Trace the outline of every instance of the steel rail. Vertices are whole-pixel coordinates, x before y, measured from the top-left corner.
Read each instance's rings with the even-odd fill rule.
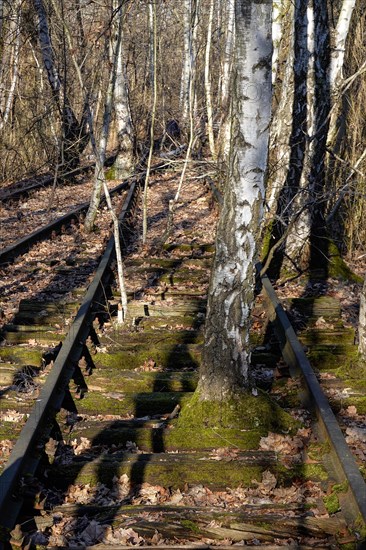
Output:
[[[0,534],[8,533],[15,525],[22,506],[21,482],[24,476],[33,476],[40,461],[45,443],[52,429],[53,422],[56,414],[61,408],[67,388],[82,353],[84,344],[89,334],[95,315],[94,309],[104,298],[104,289],[110,282],[112,275],[110,264],[115,256],[113,235],[109,241],[94,278],[89,287],[47,379],[24,427],[14,447],[0,479]],[[139,189],[139,181],[134,181],[131,187],[119,217],[120,223],[128,223],[128,217]]]
[[[366,484],[361,474],[349,447],[346,442],[338,422],[320,385],[305,353],[267,275],[260,276],[262,285],[268,300],[270,319],[273,323],[280,345],[283,358],[290,369],[291,376],[300,374],[304,384],[305,393],[304,400],[307,407],[315,413],[322,438],[330,444],[330,455],[335,475],[340,483],[347,481],[348,490],[345,496],[349,498],[342,503],[346,512],[353,521],[360,518],[366,524]],[[258,263],[256,267],[259,274],[262,266]]]

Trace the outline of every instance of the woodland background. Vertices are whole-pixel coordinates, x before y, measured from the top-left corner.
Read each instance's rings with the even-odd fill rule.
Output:
[[[193,162],[207,162],[207,172],[224,185],[229,146],[231,70],[235,47],[235,22],[233,2],[216,0],[152,1],[32,0],[0,0],[0,186],[43,172],[68,173],[82,160],[95,158],[96,146],[100,153],[119,150],[122,160],[121,177],[131,173],[137,164],[147,162],[151,143],[153,153],[173,151],[191,142]],[[267,199],[267,226],[277,222],[277,240],[302,217],[298,214],[315,202],[322,205],[322,215],[332,237],[342,253],[351,256],[363,255],[366,236],[365,201],[366,133],[365,25],[366,13],[364,0],[325,1],[321,14],[317,2],[281,0],[273,3],[273,107]],[[301,141],[303,149],[300,153],[309,159],[319,147],[321,129],[326,128],[324,163],[323,183],[314,196],[303,182],[285,199],[295,205],[286,215],[278,212],[279,193],[288,182],[293,153]],[[314,130],[314,119],[322,108],[320,128]]]

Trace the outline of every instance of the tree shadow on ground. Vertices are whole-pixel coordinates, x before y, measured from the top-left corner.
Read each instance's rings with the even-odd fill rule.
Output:
[[[167,379],[162,381],[160,372],[152,374],[154,379],[152,389],[161,393],[165,393],[169,396],[169,400],[163,400],[163,408],[152,409],[153,402],[149,403],[146,410],[145,393],[134,395],[134,417],[141,418],[134,423],[130,420],[112,421],[109,426],[92,439],[92,445],[99,456],[99,462],[96,468],[96,478],[101,483],[107,479],[111,483],[114,478],[119,478],[121,470],[126,467],[129,473],[129,488],[127,494],[123,497],[122,502],[130,502],[141,497],[140,493],[153,453],[161,453],[165,452],[164,434],[166,427],[166,417],[172,414],[185,392],[194,390],[192,384],[184,370],[181,374],[177,374],[174,381]],[[181,357],[181,362],[189,365],[190,370],[196,363],[190,352],[189,343],[193,333],[187,330],[177,344],[172,346],[167,362],[173,369],[176,365],[177,354]],[[138,444],[141,427],[151,420],[140,419],[146,416],[146,412],[159,417],[151,419],[161,425],[150,430],[150,440],[147,447],[151,452],[139,453],[131,453],[131,448],[125,444],[136,439]],[[87,461],[96,458],[86,451],[73,458],[73,467],[66,476],[68,488],[73,484]],[[114,437],[118,433],[121,439],[112,453],[106,452],[102,446],[102,441]],[[162,274],[167,275],[166,270],[162,270],[157,277],[147,282],[138,289],[138,293],[143,294],[147,288],[152,288],[159,284],[159,278]],[[168,277],[170,283],[174,283],[174,274],[182,263],[183,258],[176,258],[171,264],[171,271]],[[68,407],[73,415],[77,416],[77,403],[70,397],[70,403]],[[85,507],[77,505],[76,517],[82,522],[82,518],[85,514]],[[201,311],[197,311],[196,323],[193,327],[195,331],[203,321]],[[97,496],[89,499],[88,506],[98,506],[100,502]],[[47,475],[52,479],[52,468],[46,467]],[[113,513],[106,524],[113,524]],[[143,319],[139,319],[137,329],[142,325]],[[62,436],[56,434],[57,429],[54,434],[55,439]],[[101,311],[99,320],[103,318],[103,311]],[[63,494],[66,495],[68,489],[63,489]],[[69,438],[73,437],[72,430]],[[62,445],[59,450],[62,454]],[[70,447],[69,452],[73,454]]]
[[[155,477],[150,471],[157,467],[159,459],[155,456],[166,451],[165,434],[170,422],[177,414],[183,396],[188,392],[194,391],[195,383],[187,374],[198,366],[189,349],[189,343],[195,340],[195,331],[199,330],[203,322],[202,315],[196,315],[192,330],[185,331],[178,344],[172,344],[164,369],[151,374],[151,400],[146,398],[146,392],[133,394],[133,418],[112,421],[92,438],[91,447],[94,451],[91,456],[96,462],[94,482],[109,486],[114,494],[115,505],[110,506],[103,510],[103,488],[88,500],[87,505],[75,505],[74,517],[78,519],[76,532],[82,533],[87,527],[86,517],[100,508],[103,519],[103,532],[114,523],[118,507],[146,500],[144,493],[144,485],[148,471],[150,479]],[[90,455],[90,448],[76,457],[66,476],[68,488],[63,489],[66,496],[68,489],[77,481],[79,474],[83,480],[83,470]],[[161,399],[154,403],[154,392],[158,393]],[[113,443],[112,450],[106,451],[105,445]],[[48,472],[48,477],[52,479],[52,468]],[[59,483],[64,486],[64,481],[58,476]],[[114,414],[119,414],[118,403]],[[123,393],[123,378],[121,378],[121,390]],[[124,484],[120,481],[128,479]],[[74,437],[71,430],[70,438]],[[172,269],[176,270],[176,263]],[[61,446],[61,459],[63,450]],[[139,450],[140,445],[143,451]]]

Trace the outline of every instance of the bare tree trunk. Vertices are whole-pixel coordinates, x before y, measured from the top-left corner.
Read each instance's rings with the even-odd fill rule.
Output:
[[[180,103],[182,114],[182,123],[183,125],[187,124],[189,115],[189,91],[191,74],[191,43],[192,39],[191,18],[191,4],[192,0],[184,0],[183,5],[183,19],[184,31],[183,42],[184,46],[183,51],[183,63],[181,81]]]
[[[0,37],[2,37],[3,28],[4,20],[4,12],[5,12],[4,8],[4,4],[3,0],[0,0]]]
[[[258,249],[259,227],[262,219],[268,151],[269,125],[271,114],[271,59],[272,55],[271,28],[272,0],[260,1],[236,0],[236,70],[232,113],[233,117],[230,168],[217,233],[215,258],[210,282],[203,354],[203,361],[198,390],[202,399],[223,400],[249,386],[249,336],[250,314],[254,298],[255,264]]]
[[[209,13],[207,35],[205,55],[205,69],[204,73],[205,77],[205,90],[206,100],[207,122],[207,128],[209,140],[210,152],[214,160],[216,157],[215,144],[213,126],[213,114],[211,92],[211,82],[210,61],[210,57],[212,37],[213,16],[214,10],[214,0],[210,0],[210,4]]]
[[[355,8],[356,0],[343,0],[342,7],[339,15],[334,38],[334,48],[332,52],[330,68],[330,74],[329,79],[332,90],[335,91],[343,77],[342,72],[344,61],[346,41],[348,34],[351,20],[354,9]]]
[[[279,103],[273,116],[273,120],[271,126],[270,138],[272,155],[273,175],[269,182],[267,194],[267,209],[268,207],[267,219],[272,220],[276,214],[278,198],[285,185],[288,172],[292,148],[291,139],[291,134],[293,127],[294,79],[294,50],[295,46],[294,39],[294,7],[292,2],[287,2],[286,5],[291,23],[290,23],[287,35],[283,37],[281,52],[286,61],[281,86]]]
[[[290,268],[295,267],[300,270],[307,269],[326,268],[327,262],[325,227],[324,217],[325,203],[324,193],[325,187],[325,161],[330,105],[329,67],[330,59],[328,7],[322,0],[313,0],[313,9],[308,8],[308,50],[311,56],[308,68],[307,87],[307,138],[304,161],[301,174],[299,192],[294,202],[297,210],[293,210],[295,217],[295,222],[291,228],[286,243],[286,262]]]
[[[117,157],[114,164],[115,178],[126,178],[132,173],[134,166],[134,141],[133,128],[129,100],[127,78],[123,56],[123,27],[122,34],[118,51],[116,53],[117,58],[116,77],[114,96],[114,107],[116,118],[118,149]],[[124,9],[122,5],[121,10]]]
[[[146,243],[147,235],[147,225],[148,187],[154,142],[155,121],[157,101],[157,28],[156,5],[156,0],[151,0],[149,5],[150,21],[150,25],[152,29],[152,50],[153,54],[152,77],[153,96],[150,126],[150,144],[144,187],[143,200],[143,231],[142,240],[144,245]]]
[[[2,112],[2,118],[0,121],[0,131],[2,131],[8,120],[13,105],[15,92],[19,74],[20,53],[21,35],[21,2],[19,1],[14,2],[12,7],[14,11],[14,17],[11,18],[9,25],[9,39],[11,36],[11,45],[10,64],[12,72],[8,94],[4,94],[4,85],[1,86],[3,94],[3,101],[7,100],[4,107],[0,112]]]
[[[117,322],[124,323],[127,313],[127,295],[125,287],[122,258],[120,239],[120,231],[118,219],[113,207],[105,177],[104,171],[104,167],[106,155],[106,150],[109,133],[118,61],[118,56],[120,52],[120,42],[122,38],[122,31],[123,19],[122,10],[115,0],[114,5],[114,13],[118,18],[117,22],[113,23],[111,44],[112,66],[106,97],[102,129],[98,147],[95,140],[92,115],[88,105],[88,118],[92,145],[96,161],[95,176],[95,182],[90,206],[85,221],[85,226],[87,230],[91,230],[93,226],[100,200],[101,190],[103,188],[108,208],[112,218],[114,231],[114,240],[117,262],[118,284],[120,291],[121,301],[121,305],[118,311]],[[83,89],[82,77],[79,69],[78,73]]]
[[[286,0],[278,0],[273,2],[272,34],[273,45],[272,64],[272,83],[274,84],[276,80],[278,67],[279,55],[280,46],[282,38],[282,31],[283,27],[282,23],[283,11],[283,5]]]
[[[366,358],[366,277],[365,279],[363,287],[360,298],[359,326],[358,330],[359,338],[359,342],[358,349],[363,358]]]
[[[234,19],[235,11],[235,0],[228,0],[227,9],[226,39],[224,49],[222,68],[221,101],[221,116],[218,142],[219,142],[219,155],[225,162],[229,156],[231,124],[229,94],[233,56],[233,52],[235,40],[235,23]]]
[[[59,148],[64,151],[62,162],[67,171],[75,167],[79,162],[79,155],[86,144],[84,128],[85,118],[80,126],[73,111],[58,73],[49,31],[47,16],[44,6],[43,0],[33,0],[35,9],[38,17],[38,35],[42,53],[43,61],[56,105],[60,114],[62,125],[62,135],[63,147]]]
[[[312,138],[314,131],[313,123],[314,115],[314,14],[311,1],[297,0],[295,4],[295,24],[298,28],[298,41],[295,47],[295,95],[293,131],[291,142],[292,150],[285,197],[283,202],[285,211],[285,219],[292,223],[285,245],[284,267],[290,270],[295,269],[300,270],[306,267],[309,255],[310,219],[310,214],[307,206],[309,199],[308,179],[311,160],[311,150],[313,146]]]
[[[87,231],[92,231],[100,202],[101,193],[104,183],[105,178],[104,171],[104,167],[106,155],[106,151],[109,133],[113,102],[114,91],[116,79],[117,63],[117,55],[121,38],[122,17],[119,13],[118,26],[116,32],[112,32],[111,47],[113,53],[111,70],[105,102],[103,121],[96,158],[95,181],[88,211],[85,219],[84,226]]]
[[[342,71],[344,62],[346,42],[350,26],[352,15],[356,4],[356,0],[343,0],[342,8],[338,20],[335,33],[334,42],[334,46],[331,57],[329,80],[333,103],[333,107],[329,126],[328,147],[333,147],[337,140],[338,129],[339,129],[338,119],[340,112],[341,100],[341,85],[344,79]]]

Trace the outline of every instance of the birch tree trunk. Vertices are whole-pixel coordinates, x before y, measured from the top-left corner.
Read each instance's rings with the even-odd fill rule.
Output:
[[[184,28],[183,33],[183,63],[181,81],[180,103],[182,115],[182,126],[187,125],[189,117],[189,95],[191,72],[191,44],[192,40],[191,17],[191,4],[192,0],[184,0],[183,5],[183,24]]]
[[[89,207],[86,216],[84,224],[86,231],[92,231],[100,203],[101,193],[105,180],[104,167],[106,155],[106,151],[109,134],[112,110],[117,68],[117,53],[120,47],[122,27],[122,16],[118,14],[118,23],[114,23],[112,27],[111,46],[112,55],[111,66],[111,70],[106,94],[103,118],[103,122],[101,132],[99,139],[99,144],[95,152],[96,159],[95,176],[95,180]]]
[[[278,66],[280,45],[282,37],[282,30],[283,26],[281,21],[283,14],[283,8],[284,0],[278,0],[273,2],[272,32],[273,49],[272,60],[272,83],[274,84],[276,80]]]
[[[358,349],[363,358],[366,358],[366,277],[365,279],[363,287],[360,298],[359,326],[358,330],[359,338],[359,342]]]
[[[238,393],[249,385],[249,351],[248,346],[250,314],[254,298],[255,270],[254,266],[257,255],[259,228],[262,219],[266,176],[270,117],[271,113],[271,59],[272,55],[271,28],[272,0],[256,1],[236,0],[236,43],[235,84],[233,90],[233,116],[230,167],[217,234],[215,259],[212,272],[209,292],[202,366],[198,391],[202,399],[223,400]]]
[[[356,0],[343,0],[342,7],[339,16],[335,32],[334,41],[334,45],[331,57],[329,77],[330,86],[333,105],[329,127],[328,143],[328,147],[333,147],[337,140],[337,136],[340,125],[338,122],[341,104],[340,99],[341,86],[344,79],[342,71],[344,63],[347,36],[348,36],[352,15],[356,4]]]
[[[212,35],[213,18],[214,10],[214,0],[210,0],[209,15],[208,24],[206,45],[205,56],[205,69],[204,73],[205,77],[205,88],[206,102],[207,122],[207,126],[209,141],[209,145],[211,154],[214,160],[216,157],[215,144],[213,126],[213,111],[212,107],[211,86],[210,56],[211,49]]]
[[[312,1],[295,0],[295,30],[296,36],[294,70],[295,88],[293,132],[291,138],[291,156],[286,186],[282,199],[282,211],[285,222],[291,224],[285,244],[285,254],[282,267],[290,271],[294,269],[298,271],[306,268],[309,252],[310,222],[309,211],[307,207],[309,196],[308,181],[311,159],[311,139],[313,135],[314,59],[314,15]]]
[[[149,25],[151,30],[150,35],[152,55],[153,58],[151,70],[152,72],[151,76],[152,80],[152,105],[150,125],[150,143],[144,187],[143,198],[143,227],[142,240],[144,245],[146,243],[148,226],[148,188],[154,143],[155,120],[157,103],[157,23],[156,0],[151,0],[149,4],[149,12],[150,16],[149,21]]]
[[[116,77],[114,96],[114,109],[116,118],[118,149],[117,157],[114,164],[115,178],[126,178],[132,173],[134,166],[134,136],[129,100],[127,77],[124,60],[123,43],[123,27],[121,30],[121,38],[119,47],[116,53],[117,58]],[[123,5],[120,10],[124,10]]]
[[[342,7],[339,15],[334,38],[334,46],[331,57],[330,72],[329,79],[332,90],[335,91],[337,86],[338,86],[343,78],[342,71],[344,62],[346,41],[350,26],[352,15],[356,4],[356,0],[343,0]]]
[[[76,167],[79,162],[79,155],[87,143],[84,128],[86,122],[84,118],[81,125],[79,124],[70,104],[69,100],[66,94],[65,88],[60,78],[54,56],[50,35],[46,11],[44,5],[43,0],[33,0],[38,19],[38,35],[44,64],[53,96],[61,118],[62,131],[61,162],[63,166],[63,171],[68,171]]]
[[[232,60],[235,41],[235,21],[234,17],[235,13],[235,0],[228,0],[227,9],[227,16],[226,37],[222,67],[221,101],[221,115],[219,135],[219,155],[224,161],[228,160],[230,144],[230,123],[231,121],[229,105],[229,94],[232,66]]]
[[[326,241],[324,215],[325,201],[324,193],[325,189],[325,161],[330,105],[329,71],[330,55],[328,9],[327,4],[320,0],[314,0],[307,10],[308,26],[308,50],[310,54],[307,76],[307,100],[306,145],[298,195],[295,199],[293,212],[295,219],[286,241],[286,266],[300,270],[308,269],[312,271],[319,268],[323,270],[327,265]]]
[[[13,105],[17,82],[18,82],[19,72],[21,36],[21,16],[22,12],[21,1],[17,0],[13,4],[12,8],[14,13],[10,19],[9,25],[8,38],[10,51],[9,60],[9,68],[11,73],[9,86],[6,86],[1,77],[0,84],[1,96],[1,107],[0,112],[3,116],[0,120],[0,133],[8,121],[11,111]],[[5,87],[9,87],[7,93],[5,91]],[[5,73],[1,70],[1,76]]]
[[[279,103],[273,117],[270,134],[270,139],[272,155],[272,163],[274,166],[274,174],[269,182],[267,194],[267,219],[272,220],[276,212],[279,195],[284,188],[286,182],[292,150],[291,136],[293,129],[294,121],[293,117],[294,105],[294,55],[295,45],[294,10],[294,4],[290,1],[286,3],[285,8],[289,16],[290,23],[281,45],[281,58],[286,59],[284,71],[282,77],[282,84],[279,92],[280,96]],[[272,80],[275,73],[272,68]],[[295,119],[297,127],[299,121]]]

